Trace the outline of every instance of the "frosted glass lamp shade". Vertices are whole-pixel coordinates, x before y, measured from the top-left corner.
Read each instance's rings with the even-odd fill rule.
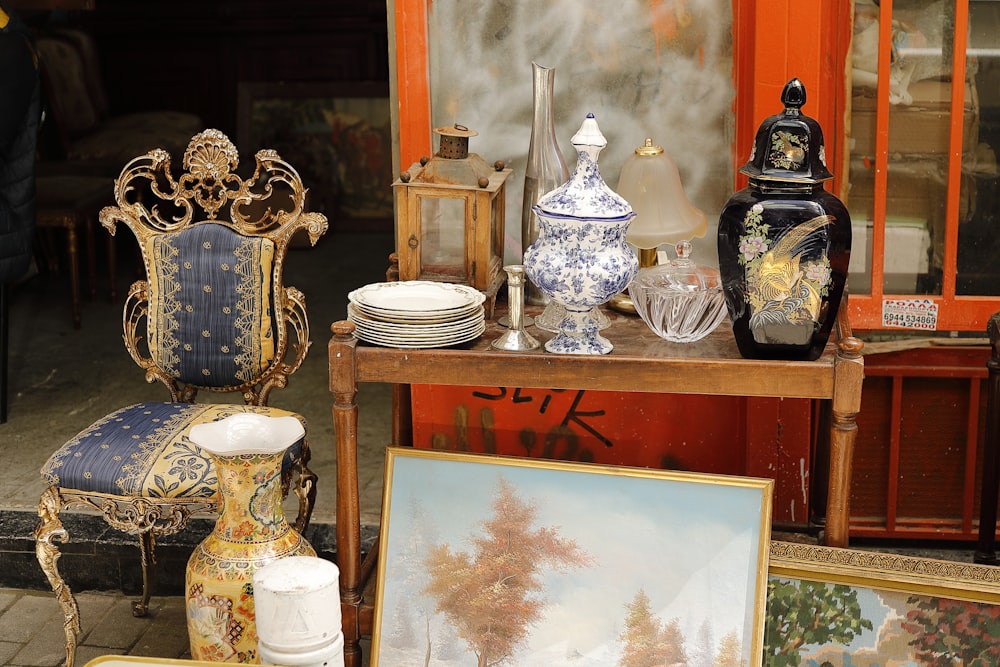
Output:
[[[653,144],[651,139],[646,139],[645,144],[637,148],[632,156],[625,161],[621,170],[617,192],[628,201],[636,215],[628,229],[626,240],[640,249],[651,249],[666,243],[675,244],[681,241],[704,236],[707,226],[706,215],[690,203],[684,192],[676,164],[660,147]]]

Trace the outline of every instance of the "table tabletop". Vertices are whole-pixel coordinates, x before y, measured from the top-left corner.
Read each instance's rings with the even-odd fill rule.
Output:
[[[362,342],[357,343],[357,381],[466,386],[513,386],[532,388],[598,389],[616,391],[752,396],[773,396],[828,399],[834,397],[834,368],[839,354],[836,342],[830,342],[821,357],[814,361],[744,359],[740,354],[733,333],[725,323],[703,339],[689,343],[674,343],[658,337],[640,318],[609,312],[610,326],[601,333],[615,345],[609,355],[577,355],[553,354],[541,349],[521,353],[491,349],[491,343],[507,330],[496,322],[503,313],[499,306],[494,318],[488,319],[486,331],[475,341],[447,348],[403,349],[377,346]],[[544,344],[553,334],[532,326],[525,330]],[[537,315],[540,309],[529,308],[527,313]]]

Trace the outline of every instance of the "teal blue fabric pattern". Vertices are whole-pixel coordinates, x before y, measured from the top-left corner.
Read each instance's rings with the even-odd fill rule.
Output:
[[[211,460],[189,438],[190,429],[196,424],[218,420],[234,414],[250,412],[276,417],[291,415],[303,421],[300,415],[276,408],[224,404],[152,403],[132,405],[113,412],[87,428],[53,454],[41,469],[45,483],[67,489],[124,496],[142,496],[158,498],[217,498],[217,480]],[[287,450],[282,468],[287,470],[300,455],[304,437]]]
[[[272,363],[275,351],[274,308],[272,294],[273,242],[263,237],[245,237],[217,223],[202,223],[176,234],[151,238],[150,309],[148,321],[150,354],[164,371],[184,383],[215,388],[238,386],[259,376]]]

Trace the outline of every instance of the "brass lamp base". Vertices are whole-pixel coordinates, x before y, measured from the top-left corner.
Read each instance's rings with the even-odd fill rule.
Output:
[[[629,315],[638,315],[634,304],[631,298],[627,292],[622,292],[612,297],[607,306],[621,313]]]
[[[607,306],[624,314],[638,316],[638,314],[632,299],[626,290],[612,297]],[[655,266],[657,263],[657,249],[655,248],[642,248],[638,249],[639,269]]]

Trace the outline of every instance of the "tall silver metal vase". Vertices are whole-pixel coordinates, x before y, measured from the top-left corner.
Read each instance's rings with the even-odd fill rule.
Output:
[[[533,113],[530,142],[525,173],[521,225],[522,253],[539,238],[539,223],[536,213],[531,209],[541,197],[569,180],[569,170],[558,144],[555,129],[553,103],[555,70],[532,62],[533,88]],[[525,302],[532,305],[544,305],[550,301],[530,280],[525,282]]]

